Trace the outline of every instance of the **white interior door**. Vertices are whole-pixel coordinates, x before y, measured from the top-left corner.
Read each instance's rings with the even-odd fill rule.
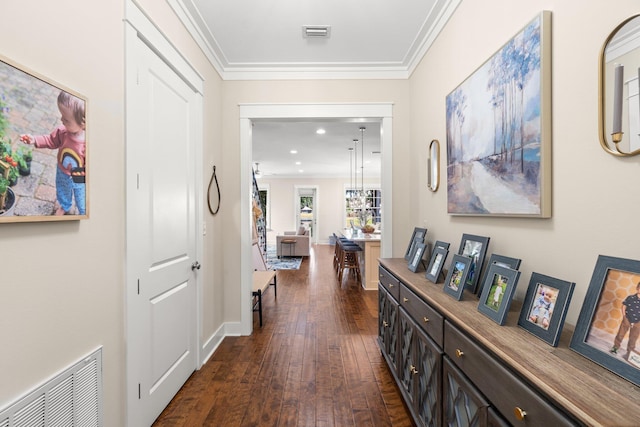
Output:
[[[171,68],[137,37],[132,47],[128,42],[127,73],[127,353],[128,426],[150,426],[197,367],[197,250],[196,224],[199,218],[195,199],[196,167],[195,147],[201,131],[201,101],[198,94]]]

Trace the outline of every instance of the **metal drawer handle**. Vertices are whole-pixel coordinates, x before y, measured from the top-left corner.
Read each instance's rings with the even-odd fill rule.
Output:
[[[403,297],[403,302],[405,302],[405,303],[409,301],[406,297],[404,299]]]
[[[423,321],[426,323],[430,322],[429,321],[429,319],[425,316],[424,318],[423,316]]]
[[[524,420],[525,416],[527,415],[526,411],[522,409],[519,407],[515,407],[514,410],[514,414],[516,418],[520,421]]]
[[[383,326],[385,327],[389,327],[389,325],[387,321],[383,321]]]
[[[392,288],[395,286],[393,284],[389,284],[389,287]]]
[[[411,365],[410,366],[410,372],[413,374],[418,374],[418,372],[415,366]]]
[[[455,353],[458,358],[461,358],[464,354],[463,350],[457,349],[456,348]]]

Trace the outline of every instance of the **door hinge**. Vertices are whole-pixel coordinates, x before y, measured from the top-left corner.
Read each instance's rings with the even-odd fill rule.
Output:
[[[141,385],[139,382],[138,387],[138,397],[140,401],[141,398]]]
[[[140,178],[139,174],[140,173],[136,174],[136,189],[140,190]]]
[[[137,292],[139,296],[140,294],[140,281],[138,278],[137,283]]]

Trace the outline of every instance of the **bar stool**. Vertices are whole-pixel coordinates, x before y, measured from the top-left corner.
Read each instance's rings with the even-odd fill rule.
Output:
[[[358,253],[363,251],[359,245],[351,243],[353,244],[342,244],[342,249],[341,247],[342,255],[338,275],[338,281],[342,284],[343,275],[345,270],[349,268],[349,272],[355,274],[358,282],[361,283],[361,276]]]
[[[355,243],[344,237],[338,237],[334,232],[335,241],[336,243],[334,249],[334,254],[333,265],[337,274],[340,270],[340,266],[342,262],[343,254],[342,256],[343,246],[347,244],[355,245]]]

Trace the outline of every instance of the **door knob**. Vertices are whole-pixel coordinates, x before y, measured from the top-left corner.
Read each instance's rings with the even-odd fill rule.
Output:
[[[199,270],[201,267],[200,263],[197,261],[196,261],[192,264],[191,269],[194,270]]]

